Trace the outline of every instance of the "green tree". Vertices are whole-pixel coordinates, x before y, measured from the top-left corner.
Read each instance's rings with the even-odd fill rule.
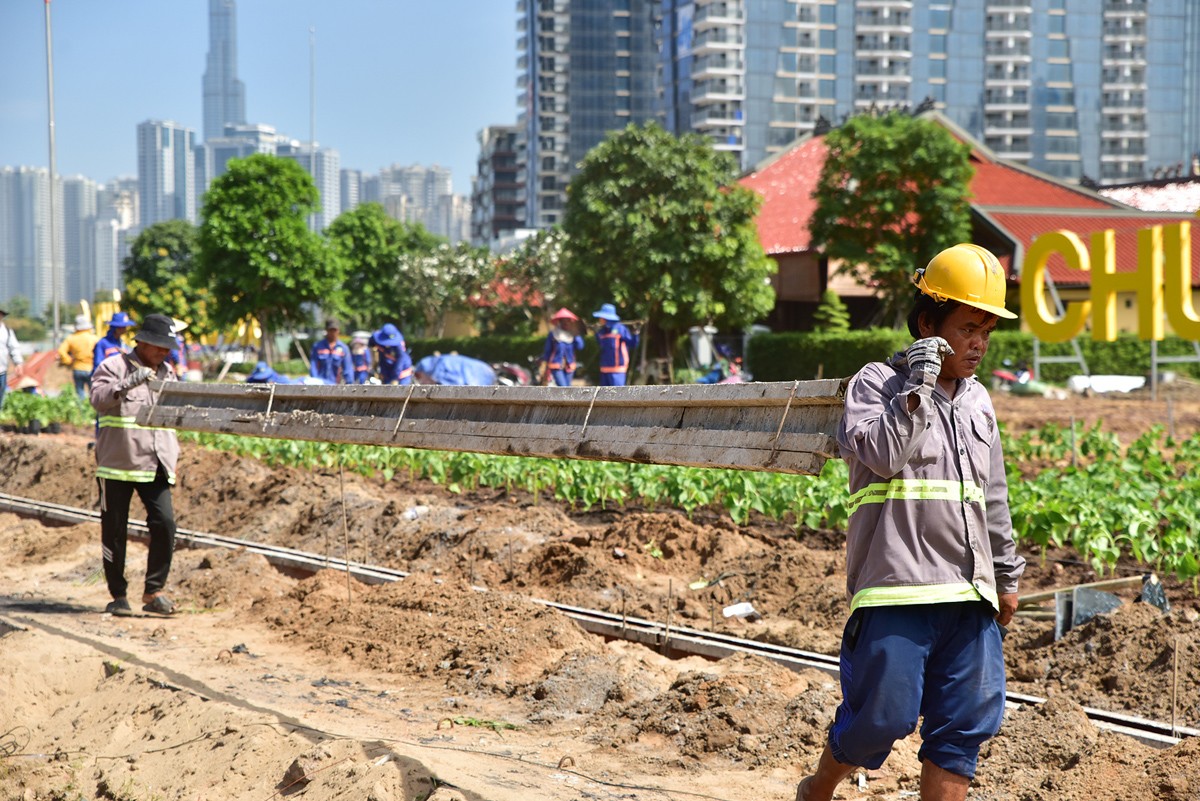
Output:
[[[209,312],[217,326],[230,327],[251,316],[261,325],[265,359],[273,359],[273,334],[307,324],[313,304],[338,309],[344,270],[342,260],[331,251],[323,237],[307,229],[307,217],[317,209],[318,193],[310,175],[293,160],[258,153],[243,159],[231,159],[226,172],[215,180],[205,197],[200,228],[196,280],[220,300]]]
[[[858,115],[825,136],[828,153],[814,196],[818,204],[810,224],[812,239],[828,259],[840,262],[840,270],[878,291],[881,302],[877,320],[899,327],[912,295],[911,278],[916,267],[925,265],[940,250],[970,238],[969,183],[974,171],[969,162],[970,148],[933,121],[892,110],[882,116]]]
[[[565,294],[564,253],[566,237],[558,227],[541,231],[524,240],[509,254],[494,260],[495,276],[472,300],[475,310],[475,321],[481,332],[504,334],[533,334],[543,319],[556,308]]]
[[[47,328],[42,322],[32,316],[32,305],[29,299],[20,295],[11,297],[7,302],[1,304],[8,313],[3,322],[15,335],[19,341],[26,342],[42,340],[47,334]]]
[[[176,219],[153,224],[141,232],[131,245],[130,254],[122,263],[125,286],[123,301],[126,310],[138,321],[151,313],[161,313],[188,322],[188,336],[202,336],[213,331],[209,316],[210,296],[207,288],[194,284],[192,279],[196,269],[196,254],[198,246],[198,228],[187,221]]]
[[[324,232],[334,251],[343,261],[347,270],[344,285],[345,303],[341,313],[353,327],[374,329],[386,322],[398,323],[403,330],[412,323],[426,321],[420,295],[424,290],[404,268],[406,257],[431,254],[445,240],[429,232],[419,223],[400,222],[388,216],[380,203],[366,203],[339,216]]]
[[[850,317],[848,309],[838,294],[833,290],[827,290],[823,293],[821,302],[814,314],[815,330],[825,332],[841,332],[850,330]]]
[[[772,309],[776,297],[768,279],[777,269],[759,245],[754,219],[761,198],[736,182],[736,165],[730,154],[714,151],[708,139],[690,133],[677,138],[653,122],[615,132],[589,152],[569,187],[564,228],[568,238],[567,279],[572,297],[584,308],[608,301],[616,303],[626,316],[644,319],[660,353],[669,357],[674,333],[693,325],[710,323],[737,328],[759,319]]]

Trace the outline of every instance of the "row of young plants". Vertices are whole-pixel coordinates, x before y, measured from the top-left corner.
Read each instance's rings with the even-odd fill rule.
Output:
[[[20,430],[42,430],[50,428],[54,424],[87,425],[93,422],[95,413],[87,400],[79,397],[72,392],[63,392],[56,396],[43,396],[20,391],[10,391],[5,394],[0,411],[0,425],[12,426]]]
[[[1194,582],[1200,577],[1200,506],[1193,501],[1200,496],[1200,435],[1178,442],[1156,427],[1124,449],[1116,436],[1099,428],[1048,426],[1017,438],[1003,434],[1008,461],[1010,506],[1018,542],[1043,550],[1072,547],[1100,573],[1111,572],[1123,557]],[[847,467],[841,460],[829,460],[818,477],[727,470],[497,456],[205,434],[182,434],[204,446],[255,458],[273,466],[342,468],[368,476],[430,480],[458,493],[483,486],[528,492],[536,501],[549,497],[580,510],[618,508],[633,503],[649,508],[679,508],[691,516],[698,508],[723,507],[737,525],[745,524],[756,514],[802,528],[844,531],[848,520]],[[1045,466],[1034,477],[1022,477],[1020,466],[1033,463]]]

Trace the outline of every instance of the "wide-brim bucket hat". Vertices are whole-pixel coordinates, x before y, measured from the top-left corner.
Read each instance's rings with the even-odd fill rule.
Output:
[[[83,331],[92,330],[94,327],[90,319],[87,315],[79,315],[75,317],[74,326],[76,332]]]
[[[106,322],[106,326],[118,328],[127,328],[136,325],[135,321],[122,311],[118,311]]]
[[[605,320],[611,322],[619,322],[620,316],[618,315],[614,304],[606,303],[601,306],[600,310],[593,312],[593,317]]]
[[[394,324],[389,323],[384,325],[374,333],[373,338],[376,344],[385,347],[400,347],[404,345],[404,337]]]
[[[178,344],[172,318],[161,314],[151,314],[146,316],[134,337],[135,341],[167,349],[177,349]]]

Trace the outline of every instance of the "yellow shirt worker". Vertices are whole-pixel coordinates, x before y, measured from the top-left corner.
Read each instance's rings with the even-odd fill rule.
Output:
[[[75,388],[77,395],[84,398],[88,397],[90,378],[94,364],[94,350],[99,338],[95,333],[93,324],[87,315],[80,315],[75,318],[75,332],[63,341],[58,350],[60,363],[72,369]]]

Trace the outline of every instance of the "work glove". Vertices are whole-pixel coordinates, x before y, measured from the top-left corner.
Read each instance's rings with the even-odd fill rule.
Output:
[[[142,366],[137,368],[123,379],[118,386],[120,391],[127,391],[144,383],[154,376],[155,371],[148,367]]]
[[[937,376],[940,372],[944,357],[953,355],[954,351],[945,339],[940,337],[929,337],[916,340],[909,347],[906,352],[907,362],[912,373],[920,372],[929,375]]]

